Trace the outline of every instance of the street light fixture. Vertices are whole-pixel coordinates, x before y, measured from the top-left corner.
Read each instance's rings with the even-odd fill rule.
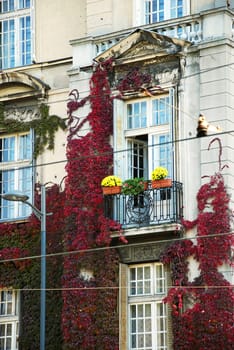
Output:
[[[41,184],[41,210],[38,209],[28,201],[29,197],[21,192],[17,191],[6,193],[1,195],[2,198],[9,201],[15,201],[24,203],[30,206],[37,217],[41,223],[41,283],[40,306],[40,350],[45,350],[45,333],[46,311],[46,214],[46,199],[46,195],[45,186]]]

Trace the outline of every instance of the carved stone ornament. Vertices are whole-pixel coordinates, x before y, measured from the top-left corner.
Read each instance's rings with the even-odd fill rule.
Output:
[[[36,107],[29,106],[31,107],[24,107],[12,106],[7,108],[6,108],[4,112],[5,119],[13,119],[19,121],[25,122],[29,122],[31,121],[39,118],[39,111],[38,107],[34,106]]]
[[[185,51],[187,47],[191,45],[191,43],[187,41],[181,39],[173,38],[163,35],[159,34],[155,32],[141,29],[138,29],[99,55],[94,59],[97,61],[102,61],[110,58],[114,58],[117,65],[120,64],[125,64],[129,63],[148,59],[153,58],[160,58],[170,56],[175,56],[179,55]]]
[[[112,89],[118,89],[119,84],[124,80],[129,73],[140,67],[141,74],[145,74],[151,76],[151,81],[145,85],[150,89],[150,93],[155,94],[159,92],[159,87],[167,88],[168,86],[177,85],[183,75],[186,61],[186,50],[191,44],[190,42],[183,40],[162,35],[153,31],[138,29],[96,57],[95,60],[100,62],[110,58],[114,59],[114,70],[115,72],[111,80],[111,85]],[[138,96],[139,89],[129,88],[122,91],[123,98]]]
[[[124,246],[123,248],[119,248],[119,252],[120,258],[122,263],[135,263],[141,261],[148,262],[146,261],[158,260],[160,255],[162,251],[164,251],[166,247],[169,243],[162,242],[164,243],[157,243],[148,245],[130,246]]]

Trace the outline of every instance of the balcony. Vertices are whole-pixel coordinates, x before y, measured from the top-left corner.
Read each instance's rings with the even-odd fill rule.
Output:
[[[132,195],[117,194],[113,195],[108,195],[104,197],[105,216],[116,221],[121,224],[123,229],[128,229],[136,227],[142,227],[165,224],[180,223],[180,218],[182,217],[183,203],[183,198],[182,183],[173,180],[171,187],[167,187],[155,189],[151,188],[151,183],[148,184],[148,189],[136,196]]]
[[[191,16],[186,16],[179,18],[167,20],[161,22],[138,26],[137,28],[141,27],[143,29],[154,31],[157,33],[175,38],[186,40],[196,44],[200,43],[203,39],[202,24],[202,18],[199,14]],[[96,48],[96,56],[108,49],[117,43],[126,36],[132,32],[133,28],[131,28],[131,31],[127,30],[122,30],[121,32],[108,34],[100,36],[95,38],[94,41]]]

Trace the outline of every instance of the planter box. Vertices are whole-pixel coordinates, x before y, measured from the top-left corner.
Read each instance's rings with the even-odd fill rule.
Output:
[[[161,188],[172,187],[172,179],[163,179],[159,180],[152,180],[151,184],[152,186],[152,188]]]
[[[110,195],[117,194],[121,193],[122,186],[115,186],[111,187],[102,187],[103,193],[103,195]]]

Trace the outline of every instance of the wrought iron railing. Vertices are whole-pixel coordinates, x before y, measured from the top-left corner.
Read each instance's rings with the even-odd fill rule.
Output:
[[[183,198],[182,183],[173,180],[171,187],[152,189],[150,183],[147,190],[138,195],[126,195],[122,194],[108,195],[104,197],[104,204],[105,216],[116,221],[121,224],[123,228],[129,228],[139,226],[159,225],[166,223],[179,223],[182,216],[183,204]]]

